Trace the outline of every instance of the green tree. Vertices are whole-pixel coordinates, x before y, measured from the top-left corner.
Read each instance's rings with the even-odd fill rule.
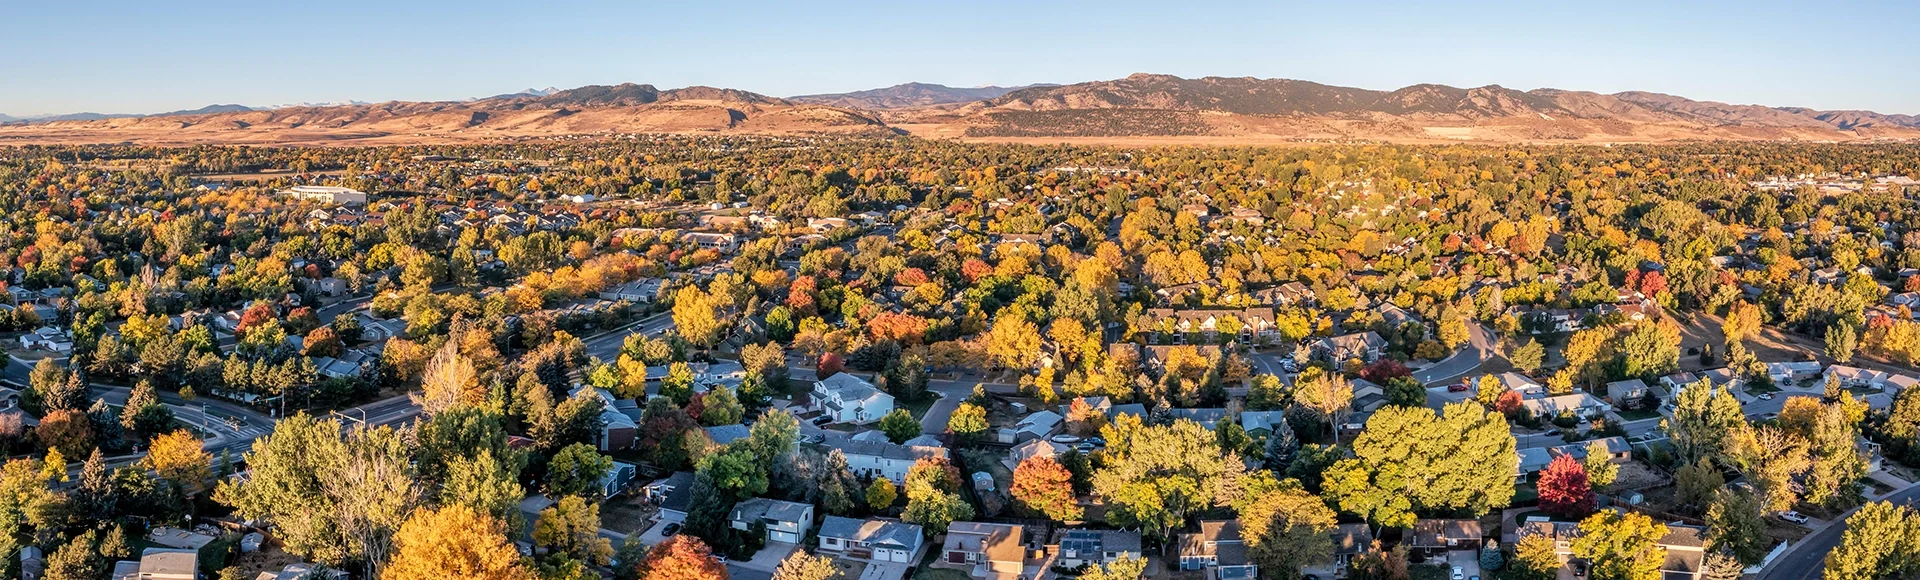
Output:
[[[1589,443],[1586,448],[1586,455],[1583,462],[1590,485],[1596,489],[1606,488],[1612,484],[1617,477],[1620,467],[1612,461],[1608,446],[1602,441],[1596,440]]]
[[[1538,341],[1532,340],[1527,341],[1509,353],[1509,360],[1515,367],[1523,372],[1531,374],[1540,369],[1544,362],[1545,354],[1544,345]]]
[[[1726,552],[1746,566],[1756,565],[1762,562],[1768,550],[1771,539],[1767,534],[1760,500],[1751,492],[1730,488],[1724,488],[1717,491],[1706,515],[1707,527],[1707,543],[1710,548]]]
[[[1850,361],[1857,347],[1858,334],[1853,326],[1844,322],[1829,325],[1825,333],[1825,351],[1828,356],[1841,363],[1846,363]]]
[[[745,415],[744,407],[729,388],[721,387],[707,392],[702,401],[703,407],[699,418],[701,425],[710,426],[735,425],[741,422]]]
[[[1247,541],[1248,556],[1264,570],[1274,570],[1284,574],[1307,567],[1330,563],[1333,556],[1333,545],[1330,533],[1337,522],[1336,516],[1320,498],[1294,485],[1283,484],[1279,489],[1269,490],[1249,498],[1238,511],[1243,536]]]
[[[1728,389],[1714,387],[1710,381],[1704,380],[1684,386],[1674,397],[1672,415],[1661,422],[1661,428],[1668,436],[1683,462],[1691,463],[1700,458],[1723,456],[1727,449],[1727,438],[1747,425],[1746,419],[1738,401]]]
[[[577,443],[563,448],[554,454],[547,467],[546,482],[547,493],[553,496],[587,496],[598,497],[600,493],[600,482],[614,467],[612,458],[598,453],[592,445]]]
[[[1553,539],[1543,534],[1530,534],[1521,537],[1516,545],[1515,557],[1508,567],[1506,576],[1520,580],[1553,580],[1562,565]]]
[[[795,550],[781,562],[774,572],[772,580],[843,580],[844,575],[831,558],[810,554],[803,550]]]
[[[1339,508],[1383,525],[1406,527],[1412,524],[1411,510],[1460,511],[1479,515],[1507,505],[1512,497],[1512,475],[1517,468],[1516,443],[1503,416],[1469,402],[1449,404],[1439,416],[1427,408],[1385,407],[1375,413],[1353,445],[1354,458],[1340,460],[1327,473],[1324,491]]]
[[[879,429],[885,434],[892,443],[901,444],[912,438],[919,436],[921,432],[921,426],[918,420],[914,419],[909,411],[905,409],[896,409],[882,417],[878,424]]]

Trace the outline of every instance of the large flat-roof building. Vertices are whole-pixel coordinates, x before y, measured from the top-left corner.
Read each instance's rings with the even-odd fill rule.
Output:
[[[368,194],[347,187],[331,186],[299,185],[280,192],[295,199],[318,201],[337,204],[345,204],[364,205],[368,200]]]

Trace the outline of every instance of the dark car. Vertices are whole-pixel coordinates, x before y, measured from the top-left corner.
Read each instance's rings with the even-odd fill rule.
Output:
[[[677,535],[682,526],[680,523],[668,523],[662,530],[662,537],[671,537]]]
[[[832,417],[827,415],[822,415],[811,420],[812,423],[816,425],[825,425],[832,422]]]

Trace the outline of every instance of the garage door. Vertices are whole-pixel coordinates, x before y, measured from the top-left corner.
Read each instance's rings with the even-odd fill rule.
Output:
[[[798,543],[798,539],[794,533],[789,532],[773,531],[770,536],[773,541],[787,543]]]
[[[875,559],[885,561],[906,563],[910,556],[901,550],[882,549],[875,552]]]

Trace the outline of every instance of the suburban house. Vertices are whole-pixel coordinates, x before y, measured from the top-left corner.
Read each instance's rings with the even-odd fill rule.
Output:
[[[1523,400],[1522,404],[1533,416],[1548,419],[1558,416],[1564,412],[1579,418],[1589,419],[1601,416],[1611,410],[1611,406],[1588,393],[1573,393],[1571,394]]]
[[[729,233],[715,233],[696,232],[685,234],[682,239],[704,249],[709,249],[724,253],[732,253],[737,247],[736,237]]]
[[[338,357],[316,357],[312,359],[317,372],[323,376],[331,378],[347,378],[360,376],[364,369],[372,365],[377,357],[359,349],[350,349],[345,351]]]
[[[1388,345],[1387,341],[1376,332],[1368,331],[1359,333],[1323,338],[1313,343],[1311,349],[1315,357],[1337,364],[1350,360],[1359,360],[1365,363],[1372,363],[1380,357]]]
[[[906,473],[917,460],[923,457],[947,457],[948,451],[944,447],[912,446],[899,445],[884,441],[857,440],[844,437],[829,437],[823,444],[831,448],[840,450],[846,459],[850,470],[856,475],[867,478],[884,477],[898,485],[904,484]]]
[[[641,497],[660,507],[661,519],[672,521],[684,521],[687,511],[691,503],[691,489],[694,482],[694,474],[690,472],[676,472],[665,478],[652,482],[643,488]]]
[[[996,441],[1008,444],[1047,438],[1057,433],[1064,422],[1064,416],[1049,410],[1041,410],[1023,417],[1011,428],[1003,428],[996,430]]]
[[[1240,414],[1240,424],[1244,431],[1251,437],[1257,439],[1269,436],[1278,428],[1289,428],[1285,418],[1285,411],[1245,411]]]
[[[661,287],[661,281],[657,279],[640,279],[628,282],[599,293],[598,297],[604,300],[618,301],[623,300],[637,304],[645,304],[653,302],[658,295]]]
[[[1821,375],[1823,366],[1817,361],[1800,361],[1794,362],[1766,363],[1767,372],[1770,379],[1777,385],[1789,385],[1798,381],[1811,379]]]
[[[1339,524],[1328,533],[1333,543],[1333,560],[1327,564],[1306,567],[1302,570],[1312,575],[1337,578],[1345,576],[1354,557],[1367,553],[1373,549],[1374,538],[1369,526],[1365,524]]]
[[[1225,333],[1244,339],[1260,337],[1272,337],[1276,331],[1274,310],[1270,308],[1249,308],[1242,310],[1177,310],[1169,308],[1155,308],[1147,311],[1153,329],[1172,334],[1184,334],[1197,333],[1212,337]]]
[[[1026,552],[1023,541],[1024,529],[1018,525],[972,522],[953,522],[949,526],[942,549],[941,562],[954,565],[971,565],[973,570],[971,575],[977,578],[990,578],[1005,575],[1017,576],[1023,571]]]
[[[1482,528],[1479,521],[1468,519],[1421,519],[1416,522],[1409,546],[1410,550],[1421,552],[1430,557],[1439,556],[1450,550],[1479,550],[1483,539]]]
[[[1833,365],[1826,369],[1823,379],[1823,387],[1837,383],[1841,388],[1860,389],[1891,392],[1895,393],[1920,383],[1920,379],[1908,375],[1860,368],[1842,365]]]
[[[796,544],[803,540],[812,526],[814,511],[813,505],[756,497],[736,504],[728,519],[735,530],[750,530],[753,524],[757,522],[765,526],[766,541]]]
[[[1199,532],[1180,535],[1178,540],[1179,552],[1179,569],[1189,571],[1212,570],[1217,579],[1253,579],[1257,574],[1257,568],[1248,557],[1246,544],[1241,536],[1241,527],[1238,520],[1204,520],[1199,522]]]
[[[893,521],[869,519],[859,520],[835,516],[826,516],[820,524],[818,534],[820,551],[842,555],[854,559],[868,559],[879,562],[912,563],[922,547],[923,533],[921,526]]]
[[[1638,378],[1619,381],[1609,382],[1606,386],[1607,400],[1617,407],[1628,409],[1639,408],[1648,392],[1648,385]]]
[[[1008,457],[1002,461],[1009,469],[1016,469],[1019,464],[1032,457],[1040,457],[1055,458],[1069,449],[1066,445],[1042,439],[1033,439],[1009,449]]]
[[[613,461],[612,466],[606,474],[602,476],[599,482],[599,489],[603,498],[612,498],[627,490],[632,484],[638,473],[638,467],[634,464],[618,461]]]
[[[601,427],[595,435],[595,443],[599,451],[606,451],[631,448],[636,441],[639,428],[637,422],[631,417],[619,410],[619,399],[606,389],[588,387],[583,385],[574,389],[571,394],[577,396],[581,390],[591,388],[604,404],[601,413]]]
[[[1209,430],[1214,430],[1220,422],[1227,418],[1228,412],[1226,408],[1175,408],[1166,410],[1170,421],[1186,420],[1194,422]]]
[[[149,547],[144,550],[135,570],[136,575],[131,578],[137,580],[198,580],[198,551],[190,549],[158,548]],[[125,562],[116,565],[116,573],[120,570]]]
[[[866,381],[845,373],[837,373],[824,379],[816,381],[812,393],[814,409],[822,412],[834,422],[865,424],[877,421],[894,409],[894,397],[881,391]]]
[[[742,424],[705,427],[704,432],[711,441],[718,445],[725,445],[741,439],[747,438],[750,434],[750,428]]]
[[[1069,529],[1062,532],[1056,545],[1049,548],[1057,555],[1056,565],[1068,568],[1075,568],[1085,565],[1105,565],[1123,557],[1138,558],[1142,556],[1141,548],[1142,538],[1138,532],[1119,530],[1097,530]]]

